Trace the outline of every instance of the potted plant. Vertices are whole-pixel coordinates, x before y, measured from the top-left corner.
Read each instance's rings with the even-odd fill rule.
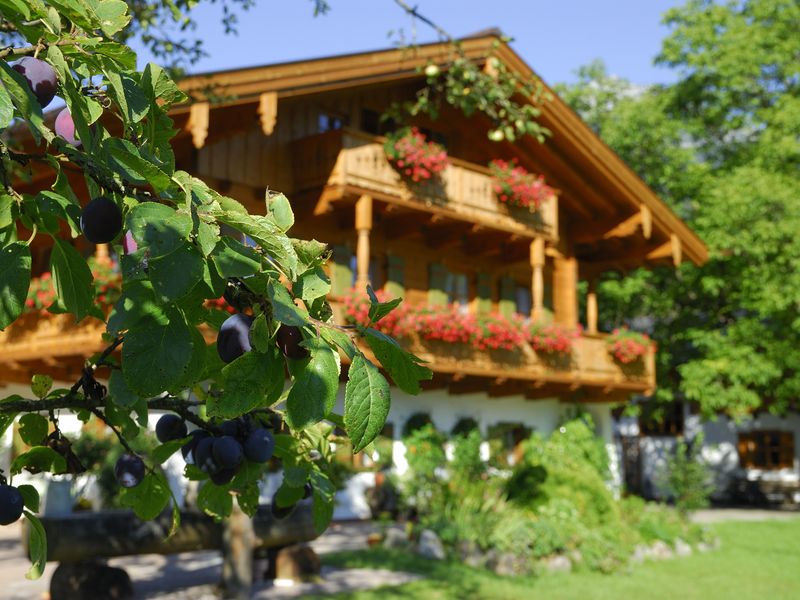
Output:
[[[441,145],[428,141],[418,128],[412,126],[400,129],[388,135],[384,145],[385,152],[390,162],[403,177],[415,183],[425,182],[431,180],[444,170],[448,164],[447,152]]]
[[[535,322],[530,325],[529,332],[529,338],[531,345],[536,352],[551,355],[558,355],[565,356],[571,354],[573,349],[575,340],[579,338],[581,332],[580,328],[571,329],[556,323],[544,324]]]
[[[516,159],[509,161],[494,159],[489,165],[493,180],[493,188],[499,202],[509,206],[524,208],[534,212],[538,209],[544,200],[553,195],[553,189],[546,184],[542,175],[536,176],[517,164]]]
[[[608,350],[613,356],[615,360],[624,365],[632,363],[641,359],[648,351],[652,344],[650,338],[645,334],[629,330],[626,326],[614,330],[609,336],[606,343]]]

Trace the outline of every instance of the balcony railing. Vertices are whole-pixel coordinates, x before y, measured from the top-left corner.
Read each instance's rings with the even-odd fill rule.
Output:
[[[41,361],[48,365],[57,359],[67,357],[79,357],[86,358],[103,349],[106,345],[101,338],[105,328],[105,324],[95,319],[88,318],[77,324],[72,314],[52,314],[37,311],[24,314],[0,333],[0,374],[5,368],[26,362]]]
[[[382,139],[349,129],[341,129],[294,141],[292,148],[294,191],[298,192],[322,186],[347,187],[357,192],[373,194],[377,198],[415,203],[422,207],[435,207],[459,219],[486,224],[511,232],[527,233],[536,232],[548,238],[556,237],[558,229],[558,204],[556,196],[550,196],[534,213],[524,208],[510,207],[498,201],[495,195],[489,170],[485,167],[450,157],[450,164],[442,173],[438,181],[415,184],[406,182],[391,165],[384,152]]]

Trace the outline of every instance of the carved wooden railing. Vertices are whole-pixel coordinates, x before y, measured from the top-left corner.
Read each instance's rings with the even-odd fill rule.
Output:
[[[405,181],[391,165],[384,152],[382,139],[349,129],[342,129],[317,135],[294,142],[292,146],[292,168],[295,193],[322,186],[342,186],[380,197],[418,203],[422,207],[437,207],[456,218],[485,224],[512,232],[529,233],[534,231],[548,238],[556,237],[558,229],[558,202],[556,196],[550,196],[535,213],[523,208],[510,207],[498,201],[494,193],[490,171],[485,167],[450,157],[450,164],[441,174],[437,181],[415,184]]]
[[[4,330],[0,331],[0,370],[6,365],[31,361],[56,359],[60,357],[73,356],[89,357],[94,353],[100,351],[107,345],[102,339],[102,335],[105,330],[105,324],[97,319],[87,318],[76,324],[73,314],[50,314],[43,311],[36,311],[24,314]]]

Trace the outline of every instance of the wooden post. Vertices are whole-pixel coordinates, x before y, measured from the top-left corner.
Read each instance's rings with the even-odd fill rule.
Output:
[[[587,333],[596,334],[598,331],[598,310],[596,286],[596,278],[592,277],[588,282],[587,303],[586,307],[587,317]]]
[[[369,282],[370,244],[369,238],[372,225],[372,196],[364,195],[357,200],[355,208],[355,224],[357,236],[356,260],[357,266],[356,287],[362,290]]]
[[[245,514],[238,506],[238,502],[234,502],[231,514],[225,525],[223,536],[223,562],[222,577],[223,597],[228,599],[245,600],[250,599],[253,579],[253,551],[255,543],[255,537],[252,519]]]
[[[95,248],[95,257],[98,263],[103,264],[107,264],[111,262],[109,254],[109,249],[108,244],[103,243],[101,244],[97,244]]]
[[[578,322],[577,290],[578,276],[578,260],[573,256],[558,255],[554,257],[553,282],[553,292],[554,320],[559,323],[568,327],[576,327]]]
[[[532,269],[531,296],[532,300],[531,309],[531,319],[536,320],[541,319],[543,315],[544,301],[544,288],[543,269],[545,260],[544,245],[544,238],[538,237],[531,242],[530,249],[530,262]]]

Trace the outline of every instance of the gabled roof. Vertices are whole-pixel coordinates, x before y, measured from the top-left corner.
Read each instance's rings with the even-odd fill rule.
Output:
[[[547,86],[543,85],[553,98],[541,104],[539,121],[554,133],[538,152],[549,169],[569,174],[570,185],[560,184],[566,209],[571,206],[584,227],[598,230],[600,236],[607,234],[612,237],[622,228],[640,227],[666,243],[656,246],[641,245],[637,249],[645,258],[654,260],[672,258],[676,264],[684,257],[699,265],[708,259],[708,252],[703,242],[597,135],[590,127]],[[365,52],[193,75],[181,81],[181,88],[196,99],[229,98],[212,104],[211,111],[247,104],[258,104],[260,113],[269,96],[274,103],[279,99],[386,82],[398,82],[420,78],[419,67],[432,63],[445,65],[454,54],[450,43],[432,43],[408,49],[393,49]],[[498,37],[498,32],[490,31],[485,36],[465,38],[461,43],[465,56],[480,63],[493,56],[500,60],[510,69],[528,77],[539,78],[520,56]],[[608,266],[616,264],[598,246],[589,244],[583,248],[583,258]],[[524,140],[516,143],[531,149],[539,143],[534,140]],[[176,116],[190,111],[190,106],[176,109]]]

